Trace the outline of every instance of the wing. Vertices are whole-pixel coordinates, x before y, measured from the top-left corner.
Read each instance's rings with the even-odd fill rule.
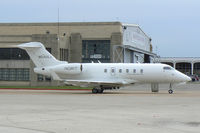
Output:
[[[131,83],[127,81],[105,81],[95,80],[97,81],[91,80],[65,80],[64,83],[70,85],[85,87],[91,87],[103,85],[108,86],[123,86],[136,83],[137,82],[131,82]]]

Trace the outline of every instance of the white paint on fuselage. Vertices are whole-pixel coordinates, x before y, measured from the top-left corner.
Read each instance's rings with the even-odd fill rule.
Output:
[[[66,75],[64,71],[56,72],[57,75],[62,79],[66,79],[70,80],[74,79],[79,80],[89,80],[110,81],[116,81],[132,83],[140,82],[149,83],[174,83],[185,82],[190,80],[190,78],[183,74],[179,72],[170,66],[163,64],[141,64],[121,63],[83,63],[78,65],[82,66],[82,70],[80,73],[72,74],[67,74]],[[58,66],[60,67],[57,69],[60,69],[65,67],[69,65],[67,64],[63,64]],[[165,67],[169,67],[172,69],[168,70],[164,70],[163,68]],[[73,66],[73,65],[73,62],[69,64]],[[56,71],[56,65],[54,69]],[[106,68],[107,72],[104,72]],[[136,72],[133,72],[135,68]],[[77,66],[77,63],[74,64],[75,65]],[[120,73],[120,69],[122,70]]]

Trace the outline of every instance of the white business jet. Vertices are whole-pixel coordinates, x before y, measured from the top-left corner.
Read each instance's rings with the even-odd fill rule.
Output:
[[[64,61],[60,61],[50,54],[40,42],[29,42],[31,43],[26,43],[18,45],[19,48],[26,50],[35,65],[34,72],[42,75],[51,76],[55,80],[63,81],[65,84],[78,86],[85,87],[93,87],[92,93],[103,93],[104,90],[109,89],[118,89],[123,86],[132,85],[138,83],[170,83],[169,92],[170,94],[173,93],[172,84],[190,81],[191,78],[180,72],[176,70],[170,66],[165,64],[142,64],[136,63],[138,64],[132,63],[69,63]]]

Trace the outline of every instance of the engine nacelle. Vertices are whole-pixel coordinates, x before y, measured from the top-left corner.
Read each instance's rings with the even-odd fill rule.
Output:
[[[54,67],[53,70],[55,73],[68,74],[73,74],[71,75],[76,74],[80,74],[81,73],[83,68],[82,69],[82,64],[76,63],[78,64],[73,63],[75,64],[69,64],[59,65]]]
[[[54,66],[45,67],[37,68],[39,67],[35,68],[34,67],[34,72],[40,74],[48,76],[50,76],[53,74],[51,73],[64,74],[70,74],[72,75],[79,74],[81,73],[83,68],[82,69],[82,64],[77,64],[79,63],[75,64],[75,63],[73,64],[62,64]]]

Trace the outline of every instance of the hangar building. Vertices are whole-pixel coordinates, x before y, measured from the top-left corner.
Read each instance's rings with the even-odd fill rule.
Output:
[[[138,25],[132,24],[124,24],[120,22],[76,22],[74,23],[0,23],[0,85],[9,85],[42,86],[51,86],[60,85],[60,83],[56,81],[52,81],[50,77],[46,77],[42,75],[35,74],[33,71],[34,65],[25,51],[17,48],[16,45],[28,42],[35,41],[43,43],[48,51],[53,54],[56,58],[64,61],[85,63],[88,62],[98,62],[96,61],[105,62],[119,62],[132,63],[136,62],[147,63],[153,62],[154,57],[156,56],[152,51],[151,38],[146,35]]]

